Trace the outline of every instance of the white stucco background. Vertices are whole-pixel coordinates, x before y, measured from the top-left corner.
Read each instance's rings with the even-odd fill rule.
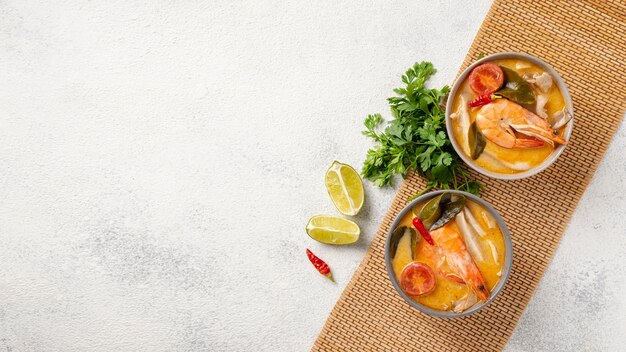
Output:
[[[359,167],[371,142],[359,133],[366,113],[387,112],[385,99],[399,82],[399,74],[416,61],[431,60],[439,70],[433,85],[450,84],[489,6],[489,1],[366,1],[317,1],[297,3],[248,1],[53,1],[0,0],[0,351],[307,351],[362,257],[396,190],[366,186],[367,204],[356,220],[362,228],[362,238],[356,245],[338,248],[314,243],[303,230],[310,215],[335,212],[323,185],[323,173],[335,158]],[[626,128],[622,126],[581,202],[544,279],[507,346],[507,351],[623,351],[626,344],[626,191]],[[331,264],[337,283],[332,284],[314,271],[303,253],[308,246]]]

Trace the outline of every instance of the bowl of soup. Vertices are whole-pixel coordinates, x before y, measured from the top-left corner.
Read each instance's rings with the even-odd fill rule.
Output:
[[[447,190],[433,192],[423,195],[412,201],[401,211],[393,223],[387,237],[385,251],[385,259],[388,274],[393,285],[401,297],[410,305],[418,310],[431,316],[447,318],[461,317],[474,313],[491,303],[503,288],[510,274],[513,256],[511,238],[507,226],[496,210],[485,201],[476,196],[462,191]]]
[[[573,126],[573,107],[570,95],[565,83],[558,73],[549,65],[536,57],[520,53],[498,53],[483,58],[468,67],[459,77],[451,88],[446,107],[446,124],[453,147],[466,164],[480,173],[494,178],[505,179],[520,179],[534,175],[550,166],[562,153],[570,138]]]

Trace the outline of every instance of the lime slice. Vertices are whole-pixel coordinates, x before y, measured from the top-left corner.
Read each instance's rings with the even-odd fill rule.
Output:
[[[360,230],[357,224],[347,219],[328,215],[318,215],[311,218],[307,224],[306,229],[308,235],[317,241],[328,244],[335,244],[339,245],[346,244],[351,244],[357,241],[360,235]]]
[[[338,211],[343,214],[352,216],[357,214],[363,205],[364,201],[364,188],[360,177],[356,170],[349,165],[335,161],[327,171],[325,177],[325,182],[328,193]]]

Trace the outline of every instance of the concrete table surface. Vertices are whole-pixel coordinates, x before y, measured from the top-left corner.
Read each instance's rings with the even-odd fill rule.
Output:
[[[450,84],[489,6],[489,1],[394,2],[320,1],[294,3],[249,1],[121,2],[85,2],[68,0],[49,2],[2,0],[0,6],[0,351],[308,351],[362,257],[395,193],[394,188],[378,189],[366,182],[367,204],[356,220],[362,228],[362,239],[356,245],[338,248],[314,243],[303,231],[308,218],[317,213],[336,214],[323,185],[324,171],[336,159],[359,167],[371,142],[359,133],[367,113],[388,113],[385,99],[399,83],[399,74],[416,61],[431,60],[439,70],[432,85]],[[578,208],[546,275],[508,344],[506,351],[618,351],[626,344],[626,191],[626,128],[622,126]],[[313,271],[303,252],[307,246],[331,263],[338,284],[331,283]]]

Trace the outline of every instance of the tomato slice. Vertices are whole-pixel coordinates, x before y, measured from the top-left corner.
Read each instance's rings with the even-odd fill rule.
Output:
[[[497,64],[490,62],[484,63],[474,68],[469,77],[470,87],[474,92],[480,96],[493,93],[501,87],[504,81],[504,75],[502,69]]]
[[[408,295],[417,296],[427,294],[433,291],[435,287],[435,276],[433,270],[428,265],[418,262],[411,262],[402,270],[400,283],[402,288]]]

